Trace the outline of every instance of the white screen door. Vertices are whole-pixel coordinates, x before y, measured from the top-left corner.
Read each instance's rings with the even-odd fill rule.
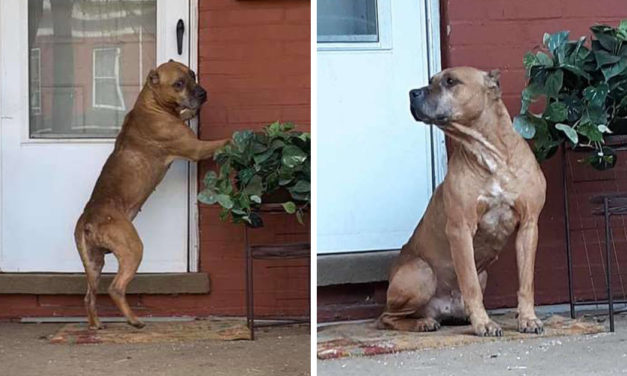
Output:
[[[408,90],[424,86],[428,81],[428,60],[424,2],[403,0],[318,0],[318,51],[317,218],[318,253],[328,253],[399,249],[407,240],[424,212],[432,191],[431,148],[429,127],[414,121],[409,110]]]
[[[114,141],[125,115],[132,107],[150,69],[171,58],[189,65],[189,31],[185,31],[180,55],[177,50],[176,25],[180,18],[189,30],[189,0],[1,0],[0,5],[0,66],[1,70],[0,185],[1,197],[0,272],[82,272],[83,268],[74,244],[73,229],[107,157],[112,150]],[[188,266],[188,175],[190,167],[186,161],[176,161],[134,221],[144,244],[144,257],[138,272],[185,272]],[[117,271],[117,263],[113,255],[107,255],[105,272]]]

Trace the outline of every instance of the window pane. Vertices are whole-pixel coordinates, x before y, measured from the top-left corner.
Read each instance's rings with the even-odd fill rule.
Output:
[[[30,134],[31,138],[69,138],[116,137],[127,111],[131,108],[140,90],[146,75],[156,62],[156,0],[29,0],[29,48],[39,50],[37,59],[31,52],[29,86],[31,91]]]
[[[29,74],[30,76],[30,106],[31,114],[39,114],[41,110],[40,83],[40,53],[39,49],[31,49],[30,52]]]
[[[318,20],[317,22],[318,42],[378,42],[377,10],[377,5],[376,0],[318,0]]]
[[[109,48],[105,49],[94,49],[94,61],[95,77],[115,77],[115,65],[116,63],[118,50],[114,48]]]
[[[118,108],[122,109],[124,105],[120,96],[119,89],[115,79],[106,78],[104,79],[96,79],[94,83],[95,84],[94,97],[94,107],[105,108]]]

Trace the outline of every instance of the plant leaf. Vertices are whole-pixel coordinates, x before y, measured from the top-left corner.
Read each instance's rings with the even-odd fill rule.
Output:
[[[562,87],[563,83],[563,70],[557,70],[549,75],[546,81],[544,90],[547,96],[551,98],[557,98]]]
[[[297,165],[304,162],[307,158],[307,154],[301,149],[296,146],[292,145],[288,145],[283,149],[282,158],[282,164],[290,168],[294,168]]]
[[[250,225],[250,227],[255,228],[263,227],[263,221],[261,217],[256,213],[255,212],[251,212],[248,217],[248,222]]]
[[[617,38],[611,35],[613,28],[606,25],[595,25],[590,28],[594,35],[596,39],[604,49],[614,52],[617,48],[619,42]]]
[[[528,72],[533,66],[539,64],[536,55],[529,51],[528,50],[523,57],[523,65]]]
[[[217,175],[215,171],[208,171],[205,175],[204,179],[203,180],[204,185],[209,188],[215,188],[218,179]]]
[[[302,225],[304,225],[303,215],[303,211],[299,209],[299,210],[296,211],[296,215],[298,222]]]
[[[581,123],[577,128],[578,133],[585,136],[589,141],[595,142],[599,142],[603,141],[603,134],[599,131],[597,127],[591,123]]]
[[[581,162],[586,163],[590,165],[594,168],[601,171],[609,169],[614,167],[616,163],[617,159],[616,153],[613,149],[604,146],[600,150],[598,149],[591,155],[580,161]]]
[[[599,68],[606,65],[613,64],[619,61],[622,57],[611,54],[608,52],[604,50],[595,50],[593,52],[597,64],[597,68]]]
[[[290,201],[283,203],[282,206],[286,212],[290,214],[294,214],[296,211],[296,206],[294,202]]]
[[[198,200],[203,203],[208,205],[212,205],[216,203],[217,201],[217,196],[215,192],[211,190],[207,189],[206,189],[198,193]]]
[[[310,192],[310,181],[300,180],[290,189],[292,191],[301,193]]]
[[[554,66],[554,64],[553,60],[550,56],[545,53],[541,51],[540,51],[536,53],[536,58],[539,65],[550,68]]]
[[[556,123],[564,121],[567,117],[568,112],[567,108],[565,104],[561,102],[552,102],[547,106],[543,115],[545,119],[550,121]]]
[[[543,94],[543,88],[539,85],[535,83],[531,83],[523,89],[522,96],[522,100],[521,109],[520,113],[523,114],[527,113],[530,104],[536,100],[539,96]]]
[[[586,87],[583,91],[583,96],[588,102],[591,106],[604,106],[606,98],[609,92],[609,85],[604,82],[594,86],[590,86]]]
[[[529,118],[528,114],[523,114],[518,116],[514,117],[513,126],[516,131],[525,139],[532,139],[535,134],[535,126],[533,122]]]
[[[577,132],[571,127],[570,126],[565,124],[560,123],[555,125],[555,128],[563,132],[568,138],[572,143],[574,145],[576,145],[579,141]]]
[[[244,188],[242,191],[243,194],[249,196],[255,195],[258,196],[262,196],[263,192],[263,180],[262,176],[258,175],[254,175],[249,182]]]
[[[551,34],[545,34],[544,39],[544,44],[554,56],[557,56],[557,52],[559,48],[564,48],[564,46],[568,40],[569,35],[569,31],[561,31]]]
[[[260,153],[253,156],[253,159],[255,163],[260,164],[264,162],[269,159],[272,155],[274,151],[273,149],[266,149],[266,150]]]
[[[590,74],[589,74],[581,68],[577,66],[570,64],[561,64],[560,67],[561,68],[565,69],[577,75],[585,78],[588,80],[592,79],[591,78]]]
[[[217,202],[225,209],[232,209],[234,204],[231,198],[228,194],[218,194],[216,197]]]
[[[618,63],[614,64],[604,67],[601,69],[606,81],[608,81],[612,78],[620,74],[624,73],[627,69],[627,59],[623,58],[620,59]]]
[[[617,29],[617,36],[623,41],[627,41],[627,19],[625,19],[621,21]]]

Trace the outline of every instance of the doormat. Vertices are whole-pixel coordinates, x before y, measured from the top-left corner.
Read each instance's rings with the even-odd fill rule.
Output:
[[[502,337],[479,337],[474,334],[470,325],[458,326],[442,326],[437,332],[419,333],[375,329],[373,322],[350,324],[332,325],[318,329],[318,336],[317,355],[319,359],[333,359],[357,356],[368,356],[401,352],[454,347],[475,343],[538,338],[536,334],[525,334],[517,332],[517,318],[512,314],[491,317],[494,321],[500,324],[504,332]],[[544,321],[544,334],[540,337],[557,337],[599,333],[605,331],[604,327],[590,319],[583,318],[574,320],[557,315],[553,315]]]
[[[147,322],[145,327],[139,330],[125,323],[105,323],[105,329],[97,330],[90,330],[86,323],[77,323],[65,325],[54,335],[50,339],[50,343],[59,344],[100,344],[104,343],[115,344],[138,344],[180,342],[207,340],[221,340],[225,341],[250,339],[250,333],[247,327],[245,319],[233,318],[210,318],[206,319],[187,322]]]

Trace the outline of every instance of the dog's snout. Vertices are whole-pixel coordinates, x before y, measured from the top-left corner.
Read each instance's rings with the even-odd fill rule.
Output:
[[[206,90],[199,85],[197,85],[194,91],[195,96],[203,101],[207,99],[207,94]]]
[[[411,90],[409,94],[411,99],[420,99],[424,97],[426,93],[426,88],[421,88],[419,89],[415,89]]]

